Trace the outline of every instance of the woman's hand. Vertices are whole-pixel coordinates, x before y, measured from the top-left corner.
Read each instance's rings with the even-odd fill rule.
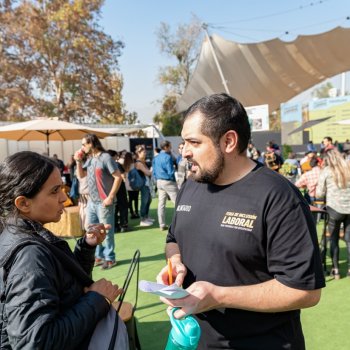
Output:
[[[103,242],[106,236],[107,231],[111,228],[111,225],[107,224],[97,223],[99,224],[89,224],[88,227],[87,231],[85,235],[85,240],[87,244],[93,247],[95,247]]]
[[[86,293],[90,291],[92,291],[96,292],[100,294],[104,297],[108,299],[108,301],[112,303],[123,291],[117,284],[112,284],[112,282],[107,280],[104,278],[102,278],[89,286],[84,288],[84,292]]]

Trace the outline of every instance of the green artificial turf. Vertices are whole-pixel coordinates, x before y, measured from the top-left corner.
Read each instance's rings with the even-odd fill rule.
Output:
[[[316,307],[302,310],[302,322],[306,343],[306,349],[311,350],[345,350],[350,349],[350,339],[347,335],[350,319],[350,278],[345,277],[347,269],[346,262],[346,251],[344,243],[341,239],[341,267],[342,279],[337,281],[327,276],[327,286],[323,289],[321,301]],[[157,273],[165,266],[164,248],[166,232],[160,231],[156,221],[154,225],[149,227],[139,227],[139,220],[129,220],[132,231],[115,234],[117,261],[117,266],[104,272],[98,267],[94,268],[93,275],[95,280],[105,278],[122,285],[126,275],[130,262],[135,250],[139,249],[141,253],[140,274],[140,279],[155,281]],[[155,295],[144,293],[140,291],[135,315],[142,348],[144,350],[164,350],[170,328],[170,323],[166,311],[166,307]],[[136,283],[134,278],[129,287],[125,300],[135,302]],[[167,205],[167,224],[170,224],[172,214],[175,206],[168,200]],[[155,198],[151,205],[150,216],[157,219],[157,202]],[[70,246],[74,246],[74,239],[69,239]],[[322,230],[322,221],[318,227],[318,232]]]

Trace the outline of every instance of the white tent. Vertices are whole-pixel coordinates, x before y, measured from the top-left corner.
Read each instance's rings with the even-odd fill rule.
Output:
[[[347,120],[342,120],[335,122],[335,124],[344,125],[350,125],[350,119],[345,119]]]
[[[200,57],[190,82],[183,95],[178,102],[177,107],[178,111],[183,111],[201,97],[215,93],[225,92],[225,85],[220,76],[217,63],[221,68],[229,94],[235,97],[245,106],[252,106],[268,104],[270,111],[275,110],[284,102],[322,81],[337,74],[350,70],[350,29],[338,27],[336,29],[317,35],[301,36],[292,42],[284,42],[278,39],[252,44],[241,44],[226,40],[216,34],[211,37],[212,51],[208,37],[203,41]],[[217,58],[216,64],[213,50]]]

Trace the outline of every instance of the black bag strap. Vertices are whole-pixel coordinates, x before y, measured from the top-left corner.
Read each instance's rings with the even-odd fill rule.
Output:
[[[114,350],[118,332],[118,328],[119,320],[118,312],[116,312],[115,315],[115,320],[112,334],[110,342],[108,349],[109,350]]]
[[[141,252],[137,249],[134,254],[130,264],[128,272],[122,288],[123,288],[123,292],[119,297],[118,302],[119,300],[119,304],[117,310],[118,314],[120,310],[125,297],[126,293],[135,270],[136,268],[136,291],[135,302],[133,308],[133,314],[135,310],[137,305],[138,297],[138,291],[139,273],[140,253]]]

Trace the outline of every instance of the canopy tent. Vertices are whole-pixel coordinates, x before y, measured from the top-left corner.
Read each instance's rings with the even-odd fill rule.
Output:
[[[337,74],[350,70],[350,29],[338,27],[333,30],[317,35],[300,36],[293,42],[284,42],[278,39],[252,44],[241,44],[226,40],[217,35],[212,35],[210,42],[208,37],[204,40],[198,62],[189,84],[177,104],[177,110],[182,111],[186,109],[194,102],[200,98],[215,93],[226,92],[238,99],[245,106],[253,106],[265,104],[269,105],[270,110],[276,110],[281,104],[318,83]],[[218,64],[221,69],[225,82],[221,79],[218,68]]]
[[[137,132],[145,129],[151,127],[155,128],[158,133],[160,134],[160,132],[154,124],[138,124],[126,125],[108,126],[106,127],[101,124],[97,124],[93,126],[95,127],[102,131],[105,131],[113,135],[128,134],[136,133]]]
[[[33,120],[5,125],[0,127],[0,138],[19,141],[29,141],[33,140],[42,141],[46,141],[46,150],[49,155],[49,141],[57,141],[76,140],[84,137],[88,133],[95,133],[98,137],[102,138],[107,136],[111,136],[107,130],[92,128],[80,124],[76,124],[52,119],[33,119]]]
[[[342,120],[335,122],[335,124],[342,125],[350,125],[350,119],[345,119],[347,120]]]
[[[302,131],[311,127],[327,120],[333,117],[334,116],[330,116],[326,117],[313,120],[308,121],[304,123],[299,127],[295,129],[288,133],[288,135],[291,135],[297,132]]]

